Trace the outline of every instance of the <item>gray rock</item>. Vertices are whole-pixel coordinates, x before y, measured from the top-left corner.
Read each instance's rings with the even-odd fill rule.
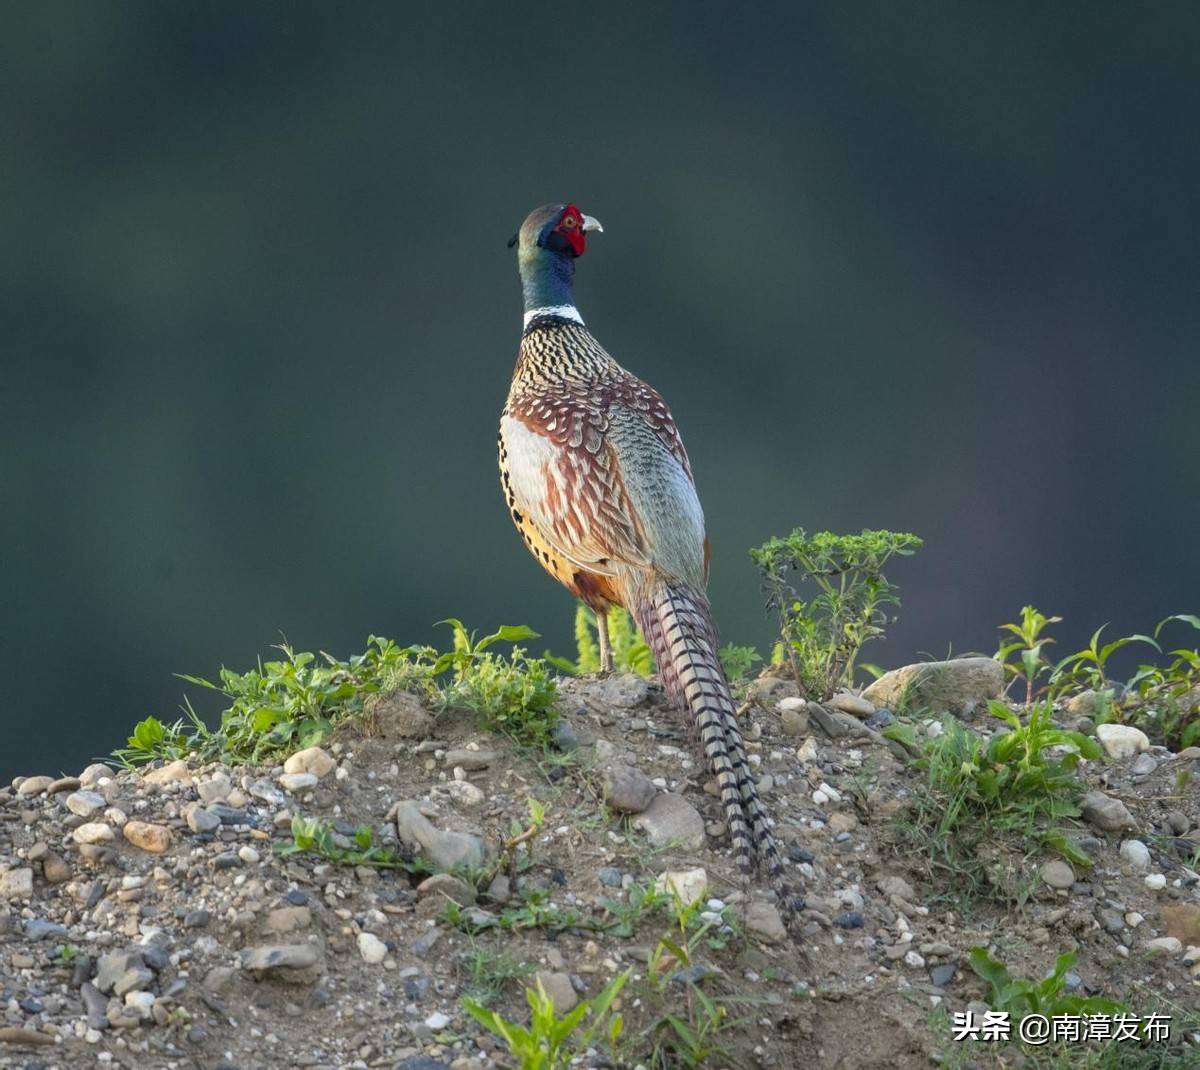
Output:
[[[1098,791],[1089,791],[1083,798],[1081,805],[1083,818],[1095,827],[1103,831],[1119,831],[1123,829],[1136,827],[1135,819],[1123,802]]]
[[[496,759],[496,752],[487,749],[472,750],[464,748],[458,748],[447,751],[444,758],[444,764],[449,768],[460,767],[468,771],[482,770],[488,768]]]
[[[410,946],[412,953],[422,959],[426,958],[440,939],[442,934],[441,930],[435,927],[431,927],[414,941]]]
[[[1040,869],[1040,874],[1042,881],[1052,888],[1065,890],[1071,888],[1075,881],[1075,875],[1070,865],[1060,858],[1046,862]]]
[[[608,866],[600,869],[598,873],[598,878],[601,884],[607,887],[620,887],[622,882],[622,873],[620,869],[616,867]]]
[[[97,972],[94,984],[99,991],[105,994],[112,994],[118,981],[129,972],[146,967],[141,949],[134,948],[114,951],[101,955],[97,964]]]
[[[622,763],[611,763],[605,767],[602,773],[602,789],[605,801],[612,810],[623,813],[637,814],[643,812],[653,803],[657,790],[648,776],[639,770]]]
[[[953,979],[957,971],[956,966],[950,962],[933,967],[930,971],[930,975],[931,983],[937,987],[942,988],[946,987]]]
[[[755,900],[748,904],[745,916],[746,929],[770,943],[784,941],[788,935],[778,908],[773,904]]]
[[[871,716],[875,710],[875,705],[864,698],[843,689],[834,694],[829,701],[829,705],[835,709],[861,719],[865,719]]]
[[[396,805],[395,819],[398,836],[403,842],[419,848],[438,870],[447,871],[459,866],[478,868],[484,865],[487,855],[486,845],[479,837],[472,834],[438,830],[420,811],[418,804],[413,801],[402,801]]]
[[[580,739],[572,724],[564,718],[560,718],[556,723],[552,734],[552,738],[555,746],[559,751],[568,752],[576,750],[580,745]]]
[[[243,970],[259,977],[267,977],[287,982],[303,982],[313,979],[314,974],[320,971],[322,959],[319,949],[313,944],[294,945],[269,945],[241,949],[240,962]]]
[[[916,893],[910,883],[900,876],[891,875],[878,878],[876,885],[883,896],[894,896],[909,902],[916,903]]]
[[[1144,872],[1149,870],[1151,863],[1151,856],[1148,847],[1138,839],[1130,839],[1122,842],[1120,849],[1120,855],[1135,871]]]
[[[656,795],[649,808],[632,819],[633,827],[643,830],[651,843],[656,846],[666,846],[676,842],[692,850],[699,850],[705,844],[705,830],[703,818],[694,807],[680,796],[672,793],[661,793]]]
[[[86,981],[80,987],[80,996],[84,1006],[89,1028],[100,1030],[107,1029],[109,1024],[106,1017],[107,1007],[107,1000],[94,985]]]
[[[868,687],[862,697],[876,706],[901,711],[928,710],[935,713],[948,712],[961,716],[970,713],[990,699],[998,698],[1005,684],[1002,666],[992,658],[970,657],[944,661],[912,664],[886,673]]]
[[[850,734],[851,728],[847,722],[854,722],[857,726],[855,719],[846,714],[830,710],[819,704],[814,702],[808,704],[806,711],[810,720],[815,722],[830,738],[841,738]]]
[[[113,994],[117,996],[124,996],[130,992],[144,989],[154,982],[154,973],[145,966],[134,966],[121,974],[114,983],[112,989]]]
[[[188,809],[186,819],[189,829],[198,834],[204,834],[213,832],[222,825],[221,818],[215,813],[201,806],[195,805]]]
[[[26,919],[23,924],[23,930],[27,939],[36,942],[53,939],[64,939],[67,935],[68,930],[61,924],[39,919]]]
[[[95,786],[102,779],[111,779],[114,775],[113,769],[102,763],[94,763],[84,768],[79,777],[81,787],[88,788]]]
[[[1146,777],[1154,773],[1157,768],[1158,762],[1153,756],[1147,753],[1141,753],[1136,758],[1130,768],[1131,775],[1135,777]]]
[[[463,906],[473,905],[477,898],[475,889],[466,882],[448,873],[438,873],[427,878],[417,886],[418,895],[426,896],[445,897]]]
[[[65,800],[65,805],[68,810],[85,819],[102,810],[108,805],[104,796],[97,792],[88,790],[81,790],[69,794]]]
[[[1096,726],[1096,735],[1109,756],[1115,760],[1126,758],[1146,750],[1149,746],[1149,740],[1145,733],[1134,726],[1111,723]]]
[[[0,875],[0,898],[11,899],[27,899],[33,896],[33,871],[31,867],[25,866],[15,869],[11,869]]]
[[[556,1013],[560,1015],[573,1009],[578,1003],[578,997],[567,973],[542,970],[535,973],[535,983],[540,983],[548,996],[552,999]]]

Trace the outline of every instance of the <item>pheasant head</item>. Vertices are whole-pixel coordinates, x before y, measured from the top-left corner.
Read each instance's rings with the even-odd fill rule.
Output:
[[[602,232],[603,228],[597,220],[584,214],[573,203],[544,205],[532,211],[509,243],[509,247],[516,246],[527,322],[535,315],[551,308],[565,318],[580,319],[573,298],[574,260],[585,252],[588,232]]]

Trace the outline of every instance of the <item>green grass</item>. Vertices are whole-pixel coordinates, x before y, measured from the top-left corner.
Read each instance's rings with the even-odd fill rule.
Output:
[[[433,872],[432,866],[422,858],[408,858],[388,847],[374,844],[374,835],[368,826],[359,826],[351,838],[338,836],[331,826],[316,819],[295,815],[291,823],[292,842],[275,844],[275,853],[282,857],[298,854],[311,854],[339,865],[399,869],[410,874],[425,875]]]
[[[124,766],[134,766],[158,759],[172,760],[195,754],[200,761],[260,764],[281,759],[296,750],[326,741],[338,726],[362,717],[367,697],[401,688],[415,692],[436,707],[461,706],[475,711],[483,728],[506,734],[525,747],[548,748],[557,719],[557,681],[544,659],[532,658],[516,643],[538,635],[526,626],[505,626],[479,640],[456,619],[449,619],[453,642],[448,652],[425,646],[401,647],[392,640],[371,636],[365,651],[342,662],[325,653],[298,652],[285,643],[278,647],[283,657],[262,662],[242,674],[222,667],[216,681],[187,674],[180,678],[198,687],[220,693],[228,701],[216,728],[209,728],[185,697],[184,716],[169,725],[152,716],[138,723],[125,745],[112,753]],[[513,644],[506,657],[490,648],[500,642]]]

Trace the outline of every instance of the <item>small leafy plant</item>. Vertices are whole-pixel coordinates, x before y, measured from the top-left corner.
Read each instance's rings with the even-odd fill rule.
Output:
[[[526,995],[531,1011],[531,1021],[528,1027],[506,1019],[496,1011],[469,997],[463,997],[462,1005],[482,1026],[504,1041],[521,1070],[563,1070],[570,1065],[575,1051],[589,1047],[602,1034],[611,1047],[617,1044],[624,1026],[621,1013],[609,1014],[612,1004],[632,975],[632,970],[627,970],[612,979],[600,994],[591,1000],[582,1002],[561,1018],[556,1013],[554,1003],[539,980],[536,989],[526,989]]]
[[[1073,951],[1059,956],[1051,973],[1041,981],[1013,978],[1004,964],[990,955],[985,947],[978,946],[971,949],[968,958],[973,971],[991,986],[987,1001],[993,1009],[1006,1012],[1019,1021],[1029,1015],[1111,1015],[1129,1013],[1122,1003],[1100,997],[1071,995],[1066,993],[1067,975],[1075,964],[1077,957]]]
[[[889,620],[886,607],[899,605],[898,588],[887,580],[882,569],[893,556],[911,556],[923,543],[915,534],[865,530],[857,535],[839,535],[824,531],[810,536],[799,527],[784,539],[775,538],[749,553],[760,571],[769,606],[779,612],[783,654],[805,696],[819,701],[829,698],[839,686],[853,684],[856,659],[863,644],[883,636]],[[807,583],[809,593],[801,593]]]
[[[650,676],[655,670],[653,656],[649,647],[642,638],[630,613],[618,605],[610,610],[608,616],[609,639],[615,671]],[[544,658],[561,671],[576,675],[580,675],[599,672],[601,667],[598,640],[598,626],[594,612],[580,601],[577,605],[574,626],[574,636],[576,644],[576,656],[574,660],[545,652]]]
[[[293,816],[291,826],[292,840],[290,844],[276,843],[275,851],[281,858],[302,853],[311,853],[339,865],[356,866],[360,865],[389,869],[398,869],[413,874],[424,874],[432,872],[430,864],[422,858],[409,859],[389,847],[374,844],[374,835],[368,826],[358,826],[352,838],[340,837],[331,826],[318,820],[297,814]]]
[[[1042,652],[1044,647],[1055,642],[1045,633],[1049,625],[1061,622],[1062,618],[1057,616],[1046,616],[1029,604],[1022,608],[1021,621],[1002,624],[1000,628],[1017,638],[1003,640],[994,657],[1003,666],[1005,673],[1012,681],[1021,680],[1024,685],[1024,704],[1029,707],[1038,693],[1038,680],[1052,672],[1054,667]]]

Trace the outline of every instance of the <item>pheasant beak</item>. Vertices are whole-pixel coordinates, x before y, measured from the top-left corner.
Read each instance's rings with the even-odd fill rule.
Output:
[[[586,233],[594,231],[603,233],[603,228],[600,222],[595,218],[584,214],[582,217],[582,231]]]

